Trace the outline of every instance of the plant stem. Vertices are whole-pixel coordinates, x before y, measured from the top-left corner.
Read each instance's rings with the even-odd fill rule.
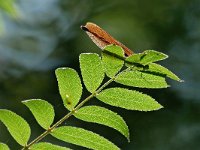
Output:
[[[58,121],[52,126],[47,130],[40,135],[27,145],[22,148],[22,150],[27,150],[34,144],[38,142],[52,132],[54,128],[55,129],[57,127],[61,124],[71,116],[76,113],[76,111],[80,109],[84,104],[92,98],[96,96],[99,93],[107,86],[113,81],[114,81],[115,77],[112,78],[105,83],[97,90],[89,96],[86,98],[80,103],[71,111],[66,115]]]

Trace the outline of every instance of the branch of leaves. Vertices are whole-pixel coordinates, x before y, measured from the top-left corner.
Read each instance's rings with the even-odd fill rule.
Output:
[[[126,57],[124,56],[124,52],[122,48],[114,45],[109,45],[103,50],[101,58],[98,54],[89,53],[80,55],[80,66],[83,82],[86,88],[90,93],[92,94],[80,102],[82,91],[82,87],[81,80],[78,74],[74,69],[68,68],[59,68],[55,71],[60,94],[64,105],[70,112],[65,116],[55,123],[53,124],[55,115],[53,106],[45,100],[38,99],[34,99],[23,101],[23,102],[30,110],[38,123],[45,131],[34,140],[27,145],[31,132],[30,127],[26,121],[22,117],[11,111],[2,109],[0,111],[0,119],[7,128],[14,139],[25,149],[31,148],[32,150],[47,149],[65,150],[69,148],[59,146],[44,142],[40,142],[40,140],[49,134],[56,138],[66,142],[92,149],[110,149],[115,150],[119,149],[114,143],[94,132],[81,128],[69,126],[58,126],[72,115],[79,119],[88,122],[96,123],[110,127],[116,130],[126,137],[129,142],[129,130],[127,124],[121,116],[114,112],[106,108],[98,106],[82,106],[88,101],[95,97],[99,100],[107,104],[118,107],[130,110],[147,111],[151,111],[160,109],[163,107],[150,96],[137,91],[119,87],[105,88],[112,82],[116,82],[128,86],[144,88],[164,88],[168,87],[164,77],[168,77],[178,81],[181,81],[176,75],[164,67],[155,63],[157,61],[162,60],[167,58],[167,55],[156,51],[151,50],[143,51],[145,52]],[[102,84],[105,74],[110,78],[108,81]],[[3,146],[5,150],[10,149],[4,144],[0,142],[0,148]]]

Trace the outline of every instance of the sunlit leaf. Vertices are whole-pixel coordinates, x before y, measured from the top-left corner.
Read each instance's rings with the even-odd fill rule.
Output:
[[[135,54],[134,54],[126,58],[125,61],[127,63],[124,63],[128,66],[134,65],[135,63],[140,64],[141,58],[144,54],[142,53],[137,53]]]
[[[8,146],[6,144],[2,143],[0,143],[0,150],[10,150]]]
[[[102,53],[102,59],[103,65],[105,69],[106,74],[108,77],[112,77],[115,76],[116,72],[117,74],[123,66],[124,62],[123,57],[124,59],[124,52],[122,48],[118,46],[114,45],[110,45],[106,47],[105,47],[104,51]]]
[[[3,109],[0,109],[0,121],[4,122],[3,123],[7,128],[9,132],[12,136],[20,145],[24,146],[28,142],[31,132],[30,128],[27,122],[21,117],[15,113],[11,111]]]
[[[78,74],[74,69],[68,68],[59,68],[55,71],[58,83],[59,91],[62,98],[64,104],[67,109],[71,110],[76,106],[80,99],[82,94],[82,86],[81,81]]]
[[[48,129],[53,122],[54,118],[55,115],[53,106],[51,104],[44,100],[38,99],[33,99],[24,101],[23,102],[30,110],[34,116],[39,125],[45,129]]]
[[[102,107],[96,106],[86,106],[84,107],[83,107],[76,112],[75,117],[77,118],[85,121],[90,122],[96,123],[108,126],[115,129],[121,133],[129,140],[129,131],[128,127],[122,117],[117,114],[118,113],[112,112],[112,111]]]
[[[102,82],[104,78],[104,71],[102,63],[100,58],[97,54],[85,53],[86,54],[81,54],[79,58],[80,62],[80,65],[82,77],[85,85],[88,91],[92,93],[99,87]]]
[[[132,63],[130,62],[134,63],[138,63],[144,65],[146,65],[150,63],[166,59],[168,56],[165,54],[157,51],[151,50],[147,50],[142,53],[132,55],[126,58],[126,61]]]
[[[113,106],[115,106],[131,110],[147,111],[151,111],[160,109],[163,107],[151,97],[150,96],[137,91],[125,89],[123,88],[108,88],[110,89],[106,89],[99,93],[96,97],[103,102]]]
[[[165,77],[157,75],[152,74],[150,73],[142,72],[135,70],[131,71],[126,71],[121,73],[116,77],[115,82],[125,85],[130,86],[144,88],[167,88],[168,86],[165,80]]]
[[[39,142],[41,143],[34,144],[31,148],[31,150],[71,150],[69,148],[63,147],[56,145],[52,145],[54,144],[43,142]]]
[[[182,80],[177,76],[169,70],[166,68],[160,65],[155,63],[152,63],[148,65],[149,67],[149,69],[147,71],[159,73],[164,75],[172,79],[177,81],[182,82]]]
[[[81,146],[91,149],[98,150],[104,150],[102,149],[109,150],[119,150],[119,148],[111,142],[106,139],[103,137],[97,134],[87,130],[80,128],[68,126],[62,126],[64,127],[59,127],[54,130],[53,131],[51,134],[58,139],[59,139],[66,142]]]

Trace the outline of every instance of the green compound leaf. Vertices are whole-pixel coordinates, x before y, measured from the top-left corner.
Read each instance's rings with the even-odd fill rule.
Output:
[[[104,78],[104,71],[102,63],[100,58],[97,54],[87,53],[83,53],[85,54],[81,54],[79,57],[81,72],[84,83],[88,91],[92,93],[99,87],[102,82]]]
[[[39,142],[41,143],[34,144],[31,148],[31,150],[71,150],[68,148],[59,146],[51,144],[52,143],[43,142]]]
[[[127,63],[128,62],[137,63],[144,65],[146,65],[150,63],[166,59],[167,58],[169,57],[165,54],[157,51],[151,50],[147,50],[142,53],[132,55],[126,58]]]
[[[121,73],[116,77],[115,82],[125,85],[130,86],[144,88],[167,88],[168,86],[166,82],[164,77],[157,75],[152,74],[150,73],[142,72],[135,70],[133,71],[125,71]]]
[[[183,82],[183,80],[182,80],[177,76],[169,70],[166,68],[158,64],[154,63],[151,63],[147,66],[149,66],[149,70],[148,68],[147,71],[152,72],[154,72],[162,74],[166,76],[167,76],[167,77],[180,82]]]
[[[2,143],[0,143],[0,150],[10,150],[8,146],[6,144]]]
[[[110,89],[106,89],[99,93],[96,97],[103,102],[113,106],[115,106],[123,108],[130,110],[149,111],[157,110],[162,108],[162,106],[151,97],[150,96],[137,91],[130,90],[122,88],[108,88]]]
[[[28,124],[22,117],[11,111],[3,109],[0,109],[0,121],[4,122],[3,123],[7,128],[9,132],[12,136],[20,145],[25,146],[28,141],[30,137],[31,132],[30,128]]]
[[[36,120],[40,126],[47,130],[51,125],[53,123],[54,117],[55,115],[53,106],[51,104],[44,100],[38,99],[30,99],[32,100],[28,100],[21,102],[24,104],[28,107],[34,116]]]
[[[112,78],[113,77],[118,73],[123,66],[124,62],[124,52],[122,48],[118,46],[114,45],[109,45],[107,46],[106,46],[102,54],[102,59],[103,65],[105,69],[106,74],[107,76]]]
[[[104,150],[102,149],[109,150],[119,150],[119,148],[111,142],[103,137],[97,134],[87,130],[80,128],[68,126],[62,126],[64,127],[59,127],[52,131],[51,135],[63,141],[77,145],[91,149],[98,150]]]
[[[86,106],[84,107],[83,107],[76,112],[75,117],[84,121],[96,123],[101,124],[107,126],[108,126],[115,129],[125,136],[128,140],[129,142],[129,131],[128,127],[122,117],[120,116],[116,113],[112,111],[102,107],[96,106]]]
[[[65,107],[69,110],[71,110],[76,106],[80,99],[82,94],[82,86],[81,81],[78,74],[74,69],[68,68],[59,68],[55,71],[58,83],[59,91],[63,101]]]

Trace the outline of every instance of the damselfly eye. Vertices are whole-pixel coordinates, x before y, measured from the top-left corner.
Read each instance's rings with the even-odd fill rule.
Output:
[[[85,26],[81,25],[80,28],[85,31],[89,31]]]

